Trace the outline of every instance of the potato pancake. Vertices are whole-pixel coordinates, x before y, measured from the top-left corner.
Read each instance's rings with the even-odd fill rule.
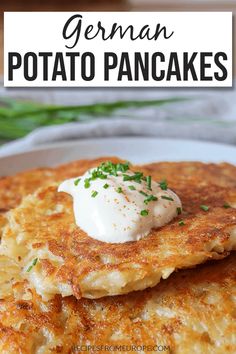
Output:
[[[187,183],[206,187],[209,184],[223,187],[222,194],[229,199],[236,205],[236,166],[227,163],[215,164],[206,164],[199,162],[159,162],[145,165],[145,172],[151,174],[157,181],[167,179],[169,183],[170,188],[176,190],[181,187],[185,188]],[[4,177],[0,177],[0,213],[5,212],[19,205],[23,197],[34,192],[38,188],[54,182],[60,182],[66,179],[78,176],[84,174],[87,170],[100,164],[101,162],[109,160],[115,163],[120,161],[120,159],[107,157],[91,160],[81,160],[73,162],[53,168],[40,168],[20,173],[13,176]],[[142,166],[138,166],[138,170],[142,170]],[[231,192],[232,187],[233,191]]]
[[[7,297],[12,294],[12,286],[16,283],[20,281],[22,281],[22,279],[20,275],[20,268],[18,263],[8,257],[0,255],[0,299]]]
[[[5,255],[18,261],[21,268],[21,275],[28,280],[32,288],[45,299],[51,299],[56,293],[65,296],[73,295],[78,299],[82,297],[93,298],[122,294],[155,286],[162,278],[166,278],[177,269],[195,266],[209,259],[223,259],[231,250],[236,249],[236,209],[228,206],[234,206],[236,201],[236,167],[226,164],[216,164],[188,163],[157,163],[139,167],[146,175],[151,175],[154,180],[159,181],[165,177],[168,181],[169,185],[179,196],[183,204],[183,213],[167,225],[159,229],[152,230],[148,236],[136,242],[117,244],[106,243],[98,241],[88,236],[75,224],[71,197],[66,194],[57,192],[57,184],[41,188],[32,195],[24,197],[20,205],[7,214],[8,225],[4,227],[1,246],[1,252]],[[77,162],[57,168],[55,174],[57,180],[79,175],[89,168],[98,164],[103,160]],[[208,206],[201,210],[201,205]]]
[[[0,213],[3,213],[15,207],[20,203],[22,198],[27,195],[33,192],[40,187],[45,186],[53,182],[60,181],[64,179],[72,177],[77,176],[77,174],[82,174],[88,169],[101,163],[102,161],[107,160],[106,158],[102,159],[102,158],[91,161],[89,160],[82,160],[74,162],[54,168],[40,168],[31,170],[13,175],[15,176],[0,177]]]
[[[73,353],[77,354],[83,352],[104,354],[108,352],[134,353],[143,349],[143,353],[150,353],[159,352],[179,354],[216,354],[227,353],[231,354],[236,352],[236,253],[223,260],[199,266],[195,269],[183,270],[173,275],[167,280],[163,281],[154,288],[119,296],[93,300],[89,299],[83,299],[77,300],[73,297],[63,298],[57,294],[52,301],[45,302],[33,291],[29,291],[26,284],[19,283],[12,288],[17,295],[17,300],[12,296],[0,301],[0,352],[10,354],[20,353],[24,354]]]

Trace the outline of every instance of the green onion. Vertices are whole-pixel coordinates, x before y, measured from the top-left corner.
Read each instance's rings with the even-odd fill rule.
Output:
[[[183,212],[182,211],[181,207],[177,207],[176,209],[177,215],[179,215]]]
[[[32,102],[20,101],[1,97],[0,100],[0,138],[6,141],[10,139],[14,139],[22,137],[39,127],[45,126],[65,124],[71,122],[89,121],[97,119],[100,116],[106,117],[112,119],[115,111],[123,109],[148,107],[161,106],[165,104],[170,104],[185,101],[189,99],[185,97],[181,98],[171,97],[171,98],[155,100],[130,100],[110,102],[104,102],[92,104],[75,106],[48,105]]]
[[[145,204],[147,204],[152,201],[156,201],[159,199],[157,197],[153,195],[151,195],[147,196],[147,197],[144,201]]]
[[[151,186],[151,182],[152,182],[151,176],[148,176],[146,177],[147,185],[148,190],[152,190]]]
[[[140,194],[146,197],[148,196],[148,194],[142,191],[139,191]]]
[[[208,211],[209,210],[209,206],[204,205],[200,205],[200,209],[202,209],[204,211]]]
[[[123,174],[123,181],[129,181],[133,180],[133,176],[127,175],[128,174]]]
[[[160,197],[165,200],[174,201],[174,199],[170,197],[163,195]]]
[[[100,173],[102,174],[98,174],[98,178],[101,179],[107,179],[107,175]]]
[[[79,178],[74,181],[74,185],[77,186],[79,183],[81,179],[82,178]]]
[[[182,220],[181,220],[178,222],[179,226],[184,226],[185,224],[186,223]]]
[[[132,174],[128,174],[124,173],[129,170],[129,166],[130,166],[129,162],[121,163],[112,163],[111,161],[107,161],[102,163],[96,168],[90,170],[90,177],[84,180],[84,187],[88,189],[91,185],[91,182],[97,179],[106,179],[110,176],[118,176],[118,172],[121,172],[124,181],[133,181],[140,184],[143,181],[147,183],[147,189],[152,190],[152,176],[144,176],[143,172],[136,171]],[[144,201],[144,203],[147,204],[152,201],[156,201],[158,198],[152,195],[149,195],[143,191],[138,192],[147,198]],[[167,185],[166,181],[161,181],[160,185],[162,189],[166,189]],[[162,196],[162,199],[173,201],[173,199],[167,196]],[[128,188],[131,190],[136,190],[135,186],[129,184]],[[123,193],[122,187],[119,187],[115,190],[119,193]],[[80,178],[74,181],[75,185],[79,184]],[[106,189],[110,186],[106,183],[102,188]],[[92,196],[97,196],[93,192]]]
[[[131,190],[136,190],[136,188],[132,185],[131,185],[127,187]]]
[[[97,171],[104,172],[110,175],[118,176],[117,175],[118,168],[117,166],[122,164],[115,164],[110,161],[106,161],[108,162],[103,162],[97,169]]]
[[[134,181],[140,184],[142,179],[143,179],[143,173],[141,172],[135,172],[134,176],[132,177],[134,177]]]
[[[231,208],[230,204],[226,203],[224,203],[223,207],[227,209],[227,208]]]
[[[149,210],[143,210],[140,212],[141,216],[147,216],[149,212],[147,211]]]
[[[162,190],[167,190],[168,186],[167,181],[165,180],[163,180],[159,182],[159,185]]]
[[[91,196],[94,198],[98,195],[98,192],[97,191],[93,191]]]
[[[35,258],[30,266],[28,267],[26,271],[29,272],[31,271],[33,267],[37,264],[38,260],[38,258]]]
[[[141,182],[142,177],[143,179],[143,173],[141,172],[135,172],[134,175],[131,175],[123,174],[123,181],[134,181],[140,184]]]
[[[90,179],[86,178],[84,182],[84,186],[86,189],[90,187],[91,183],[90,185]]]
[[[127,163],[118,163],[116,167],[117,167],[117,171],[125,173],[123,172],[126,172],[129,168],[129,162],[125,162]]]

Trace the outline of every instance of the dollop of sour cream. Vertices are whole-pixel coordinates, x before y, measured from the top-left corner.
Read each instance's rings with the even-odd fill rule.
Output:
[[[83,176],[66,180],[60,184],[58,191],[70,194],[73,198],[73,206],[75,221],[77,225],[91,237],[104,242],[113,243],[122,243],[132,241],[136,241],[148,235],[153,228],[158,228],[167,224],[175,217],[181,213],[182,207],[180,199],[174,192],[167,188],[166,182],[159,183],[152,181],[150,176],[145,177],[142,173],[130,171],[128,164],[113,164],[111,162],[103,164],[96,169],[92,169],[86,172]]]

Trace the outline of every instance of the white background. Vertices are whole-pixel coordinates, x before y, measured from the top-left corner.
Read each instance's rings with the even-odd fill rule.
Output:
[[[112,40],[103,41],[100,36],[90,41],[84,39],[82,35],[76,47],[68,50],[65,45],[71,45],[74,39],[64,40],[62,36],[63,27],[67,20],[75,13],[65,12],[9,12],[4,14],[4,66],[5,70],[4,85],[18,87],[44,87],[48,86],[69,87],[75,86],[88,87],[110,86],[115,87],[129,86],[168,87],[192,87],[196,86],[221,87],[232,86],[232,13],[228,12],[162,12],[158,13],[150,12],[79,12],[83,17],[81,34],[92,23],[95,27],[99,19],[105,28],[109,30],[115,21],[125,28],[129,25],[134,25],[138,32],[143,26],[148,24],[153,31],[158,23],[167,28],[167,33],[174,31],[174,35],[169,39],[164,39],[162,35],[156,41],[140,40],[132,41],[126,36],[122,40],[116,37]],[[125,76],[122,81],[117,82],[118,68],[111,71],[109,82],[104,82],[104,52],[115,52],[118,56],[122,52],[128,52],[132,68],[134,52],[146,52],[153,53],[157,51],[163,52],[168,60],[169,52],[178,52],[180,67],[182,63],[182,52],[222,52],[227,53],[228,61],[224,63],[228,71],[228,78],[222,82],[215,81],[207,82],[194,81],[190,78],[188,82],[178,82],[173,76],[170,82],[163,81],[159,82],[152,80],[150,75],[150,81],[128,82]],[[69,59],[65,59],[68,81],[62,81],[59,76],[56,82],[42,80],[42,58],[39,58],[39,68],[37,80],[30,82],[24,79],[22,68],[14,71],[13,81],[8,81],[7,73],[8,67],[8,52],[18,52],[23,55],[27,52],[67,52],[74,51],[82,53],[88,51],[94,53],[96,66],[94,80],[86,82],[80,78],[80,60],[76,59],[78,64],[77,69],[76,81],[69,82]],[[211,59],[207,59],[213,64],[211,69],[206,70],[209,75],[218,70]],[[55,60],[51,58],[49,62],[49,78]],[[194,62],[197,74],[199,70],[199,62],[197,58]],[[160,69],[166,69],[165,65]]]

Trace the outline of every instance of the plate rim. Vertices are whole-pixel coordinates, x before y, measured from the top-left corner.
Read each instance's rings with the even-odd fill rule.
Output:
[[[11,176],[15,175],[19,173],[40,168],[54,167],[69,163],[78,160],[90,160],[106,156],[107,158],[114,156],[129,160],[138,165],[166,161],[170,162],[193,161],[199,161],[205,163],[229,163],[236,166],[236,148],[234,145],[189,139],[146,137],[139,136],[131,137],[116,137],[94,138],[69,141],[63,141],[34,147],[25,151],[20,151],[17,153],[0,156],[0,177]],[[142,146],[148,148],[141,151]],[[176,155],[171,153],[176,150]],[[78,151],[78,157],[75,152]],[[180,152],[178,157],[178,149]]]
[[[53,150],[70,147],[85,143],[89,144],[94,142],[95,143],[104,141],[109,142],[114,142],[123,140],[124,141],[131,141],[129,140],[137,141],[146,140],[155,142],[160,141],[167,143],[169,142],[171,143],[175,142],[177,143],[182,143],[198,145],[204,145],[213,147],[218,148],[226,148],[236,152],[236,146],[220,142],[214,142],[202,140],[173,138],[157,137],[130,136],[121,137],[117,136],[109,137],[89,138],[78,140],[56,142],[54,143],[49,143],[42,146],[40,145],[31,147],[30,150],[28,149],[18,152],[11,154],[1,155],[1,149],[0,152],[0,163],[4,158],[4,160],[8,158],[16,157],[20,155],[25,155],[30,154],[33,152],[38,152],[50,150]]]

